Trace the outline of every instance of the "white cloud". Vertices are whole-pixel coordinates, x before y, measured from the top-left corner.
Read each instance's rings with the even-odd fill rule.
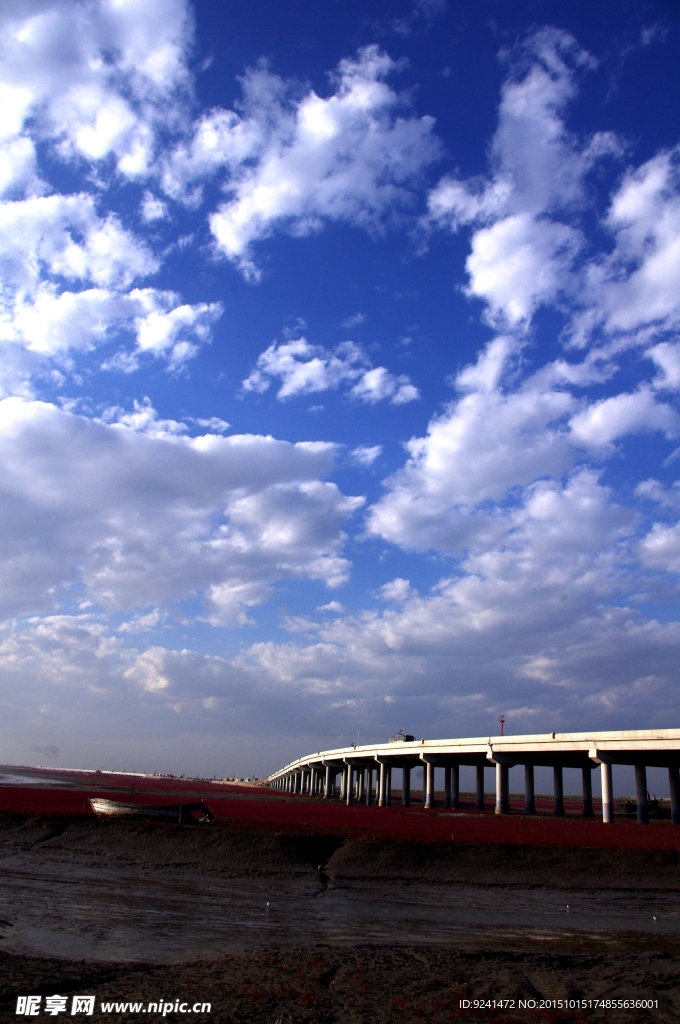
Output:
[[[14,198],[18,198],[23,195],[39,194],[46,189],[38,174],[35,147],[33,141],[25,135],[18,135],[9,140],[0,141],[0,196]]]
[[[483,352],[475,366],[463,370],[456,381],[463,394],[442,415],[431,420],[425,438],[414,438],[405,445],[410,457],[404,467],[386,481],[387,494],[369,510],[368,532],[407,547],[422,550],[432,547],[459,551],[471,531],[493,530],[496,517],[488,511],[479,520],[471,513],[477,505],[503,499],[509,491],[548,474],[560,474],[575,461],[566,436],[565,419],[575,408],[575,400],[567,391],[543,387],[543,380],[530,378],[515,390],[504,391],[499,381],[514,351],[507,339],[497,339]]]
[[[335,485],[318,479],[331,466],[335,446],[320,443],[288,443],[250,435],[187,437],[157,418],[147,404],[109,425],[87,420],[44,403],[8,399],[0,403],[1,527],[0,555],[3,566],[0,606],[9,616],[30,609],[55,609],[76,586],[78,595],[111,608],[129,609],[170,603],[198,592],[204,596],[207,616],[216,621],[246,621],[246,608],[264,601],[276,579],[310,578],[334,587],[346,579],[350,565],[342,556],[342,524],[362,504],[362,499],[343,496]]]
[[[61,277],[71,281],[91,282],[98,286],[128,287],[136,278],[149,275],[157,269],[158,263],[146,245],[124,228],[115,216],[99,217],[93,198],[84,194],[67,196],[53,195],[0,204],[0,259],[5,283],[14,285],[20,298],[33,294],[45,277]]]
[[[192,34],[190,12],[184,0],[109,0],[86,4],[52,0],[39,3],[10,2],[4,3],[0,17],[0,133],[11,147],[30,118],[32,132],[56,145],[61,156],[100,161],[113,154],[119,173],[132,178],[147,174],[154,156],[154,136],[157,126],[171,124],[177,119],[179,93],[189,88],[184,56]]]
[[[472,241],[472,250],[466,262],[470,280],[467,292],[470,296],[484,299],[494,313],[491,318],[512,327],[528,323],[538,306],[556,299],[565,286],[565,277],[581,244],[578,233],[566,225],[535,218],[525,212],[497,220],[493,225],[476,231]]]
[[[447,175],[429,195],[429,224],[457,231],[472,224],[471,252],[466,262],[468,277],[467,294],[485,301],[487,319],[500,329],[527,329],[539,305],[556,304],[568,317],[566,334],[574,344],[589,344],[603,328],[608,335],[640,334],[641,344],[680,323],[680,302],[676,285],[680,271],[680,150],[659,152],[640,167],[628,169],[611,198],[602,225],[614,241],[610,251],[585,258],[585,232],[577,221],[588,200],[586,182],[589,171],[606,156],[622,157],[624,149],[612,133],[600,132],[583,141],[568,133],[564,121],[567,104],[574,98],[579,74],[594,63],[569,34],[553,29],[540,29],[512,54],[510,74],[502,89],[498,123],[491,149],[490,178],[463,181]]]
[[[676,343],[662,342],[647,350],[646,356],[653,360],[661,372],[654,381],[654,385],[660,389],[680,390],[680,345]]]
[[[490,321],[501,327],[526,327],[538,305],[554,302],[565,291],[574,291],[573,264],[582,244],[581,233],[568,222],[569,214],[584,202],[584,178],[595,162],[607,153],[620,151],[614,136],[601,133],[582,143],[567,132],[562,117],[564,109],[575,94],[577,74],[595,63],[567,32],[546,28],[533,33],[512,57],[510,74],[502,89],[498,123],[491,150],[492,175],[489,180],[462,181],[446,176],[429,195],[430,223],[456,230],[466,224],[476,225],[466,266],[469,276],[468,294],[486,301]]]
[[[605,222],[614,239],[614,250],[608,255],[592,262],[588,268],[585,295],[589,308],[584,314],[578,329],[586,333],[601,323],[610,334],[636,332],[653,324],[658,331],[676,329],[680,321],[680,298],[677,287],[680,269],[680,150],[660,153],[635,170],[628,171],[612,200]]]
[[[300,236],[319,230],[325,220],[339,220],[378,231],[399,209],[412,206],[415,199],[411,184],[439,154],[439,146],[432,133],[433,119],[398,113],[404,102],[383,80],[398,66],[374,45],[362,49],[355,60],[342,60],[333,79],[335,91],[324,99],[311,90],[300,99],[291,94],[286,84],[261,66],[244,77],[244,118],[227,111],[214,111],[200,123],[190,146],[178,150],[167,164],[163,182],[170,194],[180,195],[191,183],[221,166],[226,170],[225,187],[231,196],[209,219],[218,249],[248,276],[256,280],[259,275],[251,245],[279,228]]]
[[[670,524],[655,523],[649,532],[640,543],[640,552],[643,565],[664,571],[676,573],[680,572],[680,524]]]
[[[366,467],[371,466],[382,453],[383,449],[382,445],[362,445],[352,450],[349,454],[349,458],[358,465]]]
[[[676,437],[680,428],[680,417],[670,406],[657,402],[649,389],[644,387],[631,394],[619,394],[594,403],[587,409],[573,417],[570,426],[575,443],[595,447],[605,446],[628,434],[646,431],[664,431],[668,437]]]
[[[282,381],[276,397],[281,400],[297,396],[337,389],[344,384],[352,384],[349,395],[366,404],[374,404],[388,398],[393,405],[401,405],[419,398],[419,392],[405,375],[394,376],[384,367],[374,367],[362,347],[350,341],[341,343],[332,351],[311,344],[303,337],[280,344],[273,343],[258,358],[255,368],[243,382],[243,391],[261,393],[269,388],[274,379]]]
[[[179,295],[154,289],[135,289],[124,295],[107,289],[93,288],[77,292],[66,291],[58,293],[44,284],[30,302],[20,302],[5,314],[4,324],[0,322],[0,337],[24,346],[31,351],[46,356],[89,350],[120,334],[135,334],[136,350],[121,364],[119,354],[108,361],[105,368],[137,369],[138,355],[143,354],[166,358],[171,369],[195,354],[199,346],[210,340],[212,324],[223,314],[220,303],[190,305],[182,304]]]
[[[223,307],[221,303],[179,304],[181,298],[173,292],[160,292],[154,289],[136,289],[129,294],[129,301],[141,308],[141,313],[135,319],[138,352],[148,352],[154,355],[168,355],[170,367],[178,365],[196,353],[198,345],[207,342],[211,335],[212,324],[222,315]]]
[[[410,598],[416,596],[417,592],[411,586],[410,581],[403,578],[398,577],[381,587],[379,593],[382,600],[399,604],[405,603]]]
[[[140,211],[142,219],[145,223],[151,223],[158,220],[165,219],[168,215],[168,211],[167,204],[147,190],[143,197]]]
[[[342,322],[342,326],[350,330],[366,322],[367,317],[364,313],[359,312],[348,317]]]

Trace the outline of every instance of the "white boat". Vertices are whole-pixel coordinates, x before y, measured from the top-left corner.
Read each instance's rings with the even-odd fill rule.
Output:
[[[214,817],[206,805],[202,802],[196,802],[177,804],[164,804],[158,805],[135,803],[127,803],[101,798],[91,798],[89,802],[94,812],[98,817],[139,818],[144,818],[179,824],[209,823],[213,821]],[[200,812],[200,817],[195,816]]]

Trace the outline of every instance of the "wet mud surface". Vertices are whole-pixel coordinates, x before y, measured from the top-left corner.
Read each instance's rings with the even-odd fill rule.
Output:
[[[345,837],[281,834],[216,826],[181,827],[156,823],[0,816],[0,1015],[14,1021],[17,994],[95,994],[99,1001],[207,1000],[212,1004],[211,1020],[284,1022],[454,1020],[680,1020],[680,869],[676,851],[592,850],[473,844],[396,842]],[[658,999],[655,1010],[540,1008],[540,1000],[585,998]],[[515,1007],[477,1009],[459,1005],[462,999],[516,1000]],[[528,1010],[516,1005],[520,997],[537,1003]],[[128,1012],[119,1019],[150,1019]]]

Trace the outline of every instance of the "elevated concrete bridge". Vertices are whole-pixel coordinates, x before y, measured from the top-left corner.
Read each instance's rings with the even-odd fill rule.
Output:
[[[671,821],[680,825],[680,729],[663,729],[607,732],[555,733],[531,735],[433,740],[416,740],[410,737],[395,737],[386,744],[370,744],[317,752],[297,760],[268,777],[270,785],[284,791],[339,798],[347,803],[360,802],[388,807],[391,797],[391,771],[395,766],[403,771],[402,805],[410,805],[410,773],[417,765],[424,769],[423,804],[427,808],[434,806],[435,768],[444,768],[444,807],[460,807],[459,770],[461,765],[476,766],[476,807],[484,809],[484,773],[486,768],[496,768],[496,814],[509,813],[509,768],[523,764],[525,772],[525,814],[535,814],[534,766],[552,766],[554,779],[554,814],[564,816],[563,771],[565,767],[582,769],[583,815],[593,817],[592,770],[599,767],[601,772],[603,822],[613,822],[614,804],[612,785],[612,765],[632,765],[635,769],[638,823],[646,824],[648,820],[647,766],[668,768],[671,799]]]

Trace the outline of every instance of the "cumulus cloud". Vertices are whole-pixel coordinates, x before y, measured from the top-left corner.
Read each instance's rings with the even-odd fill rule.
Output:
[[[463,370],[457,380],[462,394],[445,412],[430,422],[427,437],[411,439],[405,446],[409,455],[406,465],[386,481],[387,494],[369,510],[368,532],[409,548],[459,550],[472,530],[493,530],[495,517],[487,511],[478,519],[472,513],[476,506],[503,499],[513,488],[525,486],[540,476],[560,474],[575,461],[565,430],[567,416],[576,408],[573,396],[560,388],[545,389],[541,380],[527,380],[521,387],[505,391],[501,383],[502,374],[512,356],[513,347],[507,338],[496,339],[482,354],[475,365]]]
[[[312,90],[302,96],[263,66],[249,71],[243,79],[243,117],[231,111],[213,110],[200,121],[189,144],[179,146],[165,163],[162,181],[167,194],[195,201],[197,183],[221,170],[229,197],[209,218],[217,249],[253,280],[259,276],[252,245],[278,229],[300,236],[318,231],[325,221],[343,221],[377,231],[401,209],[412,207],[416,198],[412,186],[422,172],[439,155],[439,145],[433,134],[433,118],[412,116],[404,100],[384,80],[399,66],[374,45],[362,49],[355,59],[342,59],[332,79],[334,91],[324,98]]]
[[[429,195],[430,222],[456,231],[468,223],[476,227],[466,267],[469,275],[468,294],[486,301],[488,318],[497,326],[526,327],[538,305],[555,301],[563,291],[572,291],[571,272],[582,244],[582,233],[570,223],[569,213],[583,204],[585,177],[595,161],[620,148],[612,135],[601,133],[583,142],[570,135],[564,124],[564,109],[575,93],[578,76],[595,63],[567,32],[546,28],[533,33],[511,57],[510,74],[502,90],[497,129],[491,147],[492,177],[466,182],[447,175]]]
[[[276,579],[307,578],[335,586],[347,579],[350,565],[342,556],[342,524],[362,505],[362,498],[344,496],[335,485],[318,478],[330,468],[335,451],[334,445],[310,442],[295,444],[249,435],[188,437],[159,422],[147,405],[137,408],[135,416],[99,424],[45,403],[8,399],[0,403],[0,459],[2,463],[2,584],[0,602],[6,616],[40,608],[53,610],[75,587],[78,595],[114,610],[172,603],[193,593],[204,596],[205,615],[215,621],[246,621],[246,609],[264,601]]]
[[[583,74],[596,63],[568,33],[547,27],[534,33],[509,55],[510,71],[501,93],[497,128],[492,142],[490,176],[465,181],[448,174],[428,195],[429,224],[455,231],[472,226],[471,250],[466,262],[468,296],[484,300],[486,318],[497,328],[526,331],[540,305],[556,305],[567,318],[565,335],[574,345],[601,344],[602,335],[617,338],[627,336],[644,346],[679,324],[680,308],[676,284],[680,270],[680,252],[677,241],[680,231],[680,156],[677,148],[660,152],[639,167],[628,168],[610,198],[600,227],[612,239],[605,252],[587,253],[585,225],[582,216],[588,205],[588,173],[606,157],[623,158],[624,147],[611,132],[600,132],[582,140],[566,129],[566,114]],[[670,352],[658,347],[659,361],[672,357]]]
[[[617,439],[631,433],[662,430],[670,437],[677,436],[680,425],[680,418],[675,410],[666,404],[657,402],[650,389],[644,387],[634,393],[616,395],[594,403],[587,409],[573,417],[570,425],[572,436],[576,442],[588,447],[597,447],[609,445]]]
[[[147,277],[158,269],[158,262],[145,244],[123,227],[115,216],[100,217],[91,196],[80,194],[70,196],[54,195],[0,204],[0,260],[6,285],[0,300],[0,340],[48,357],[67,352],[87,351],[124,332],[135,334],[137,352],[165,357],[173,368],[192,356],[209,338],[211,325],[223,312],[220,303],[182,304],[180,295],[151,288],[128,288],[136,279]],[[134,369],[138,364],[134,358],[120,364],[121,368]]]
[[[146,243],[98,198],[112,165],[124,178],[146,179],[154,172],[158,131],[183,131],[191,88],[185,60],[192,35],[192,15],[184,0],[77,3],[49,0],[38,3],[5,3],[0,18],[0,196],[0,268],[4,280],[0,303],[0,341],[5,343],[1,384],[5,394],[31,392],[31,378],[45,370],[45,361],[58,361],[61,370],[71,367],[71,356],[104,344],[122,344],[104,365],[130,372],[138,367],[140,353],[164,358],[172,370],[190,358],[210,336],[210,327],[222,310],[218,303],[185,304],[177,294],[148,287],[129,290],[158,271],[161,263]],[[86,169],[85,191],[61,195],[39,176],[36,145],[79,170]],[[146,224],[168,215],[165,202],[146,189],[139,214]],[[16,351],[17,347],[30,351],[29,359]]]
[[[604,225],[610,232],[614,242],[613,250],[605,256],[589,263],[583,301],[588,305],[575,327],[576,340],[586,338],[599,325],[612,335],[634,334],[653,327],[657,333],[676,329],[680,321],[680,301],[677,285],[680,270],[680,149],[659,153],[640,167],[628,171],[611,201]]]
[[[392,405],[403,405],[420,397],[418,390],[405,375],[394,376],[384,367],[373,367],[363,348],[351,341],[343,342],[332,351],[313,345],[303,337],[279,344],[274,342],[259,356],[255,368],[242,383],[244,392],[264,393],[276,378],[281,382],[276,398],[283,400],[297,396],[337,389],[342,385],[350,385],[349,392],[350,396],[365,404],[373,404],[388,399]]]
[[[10,1],[4,4],[0,16],[0,136],[9,148],[24,144],[26,163],[14,179],[32,190],[31,155],[22,140],[26,126],[57,149],[61,157],[100,161],[112,156],[118,172],[131,179],[146,175],[153,161],[156,129],[176,121],[178,95],[187,89],[186,51],[192,36],[191,15],[184,0],[130,0],[124,4],[111,0],[85,4],[51,0],[39,3]]]

